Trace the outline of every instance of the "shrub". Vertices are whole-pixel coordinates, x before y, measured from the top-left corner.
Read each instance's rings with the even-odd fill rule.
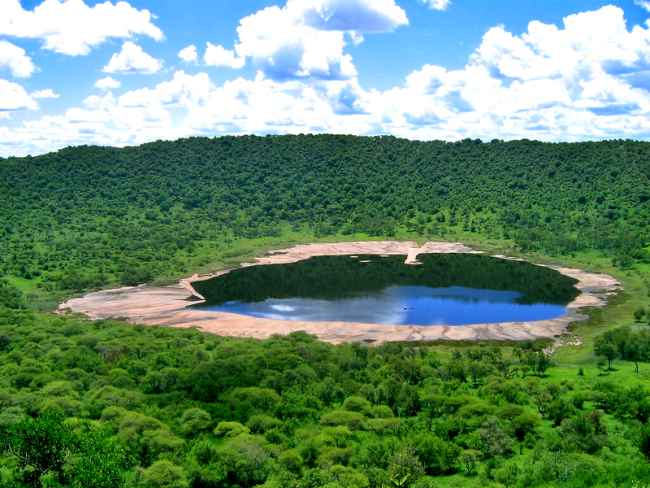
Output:
[[[193,436],[209,428],[212,420],[209,413],[199,408],[191,408],[184,411],[180,420],[182,433],[187,436]]]
[[[345,399],[343,403],[343,410],[361,413],[365,414],[371,410],[371,405],[369,401],[364,398],[357,396],[353,396]]]
[[[258,434],[258,433],[262,434],[273,429],[278,427],[282,425],[282,421],[274,417],[268,415],[262,414],[258,414],[251,417],[246,424],[252,433]]]
[[[241,434],[246,434],[250,432],[247,427],[238,422],[223,421],[218,423],[217,427],[215,428],[213,432],[216,436],[221,437],[235,437]]]
[[[190,484],[188,477],[185,471],[182,467],[178,466],[167,460],[161,460],[156,462],[142,472],[140,486],[143,488],[188,488]]]
[[[461,450],[453,443],[447,442],[432,434],[424,433],[416,436],[412,441],[415,453],[422,463],[427,474],[434,475],[449,473],[454,471]]]
[[[341,425],[349,427],[351,430],[355,430],[359,429],[363,426],[365,419],[363,415],[357,412],[353,412],[342,410],[336,410],[323,415],[320,420],[322,425],[333,426]]]
[[[394,414],[390,407],[386,405],[373,406],[370,412],[370,415],[375,418],[381,419],[382,418],[390,418],[394,417]]]

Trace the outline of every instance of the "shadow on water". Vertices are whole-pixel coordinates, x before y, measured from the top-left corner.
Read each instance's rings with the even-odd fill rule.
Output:
[[[421,266],[404,265],[405,256],[321,256],[290,264],[259,265],[235,270],[221,277],[194,283],[195,289],[207,299],[196,308],[285,320],[360,322],[367,323],[428,325],[438,324],[453,325],[556,319],[566,313],[565,306],[578,295],[574,280],[554,270],[528,263],[470,254],[427,254],[418,256]]]

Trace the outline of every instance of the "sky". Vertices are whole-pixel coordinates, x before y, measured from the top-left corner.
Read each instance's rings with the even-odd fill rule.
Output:
[[[0,157],[42,154],[65,147],[87,144],[124,146],[183,137],[255,134],[338,133],[364,135],[391,135],[419,140],[526,139],[561,141],[620,139],[650,140],[650,0],[185,0],[108,0],[0,0]]]

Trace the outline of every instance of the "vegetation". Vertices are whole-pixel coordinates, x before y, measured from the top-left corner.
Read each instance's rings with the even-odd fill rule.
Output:
[[[0,428],[1,434],[0,487],[299,487],[566,486],[630,486],[650,478],[650,395],[646,384],[622,385],[615,376],[569,376],[558,382],[550,380],[548,355],[532,343],[514,347],[477,346],[457,348],[453,353],[437,352],[435,346],[392,344],[380,347],[327,345],[301,333],[265,341],[218,338],[194,331],[139,327],[54,316],[4,308],[0,314],[1,345],[0,362]]]
[[[595,346],[595,353],[606,358],[608,362],[608,367],[611,371],[611,365],[613,360],[618,358],[634,362],[637,374],[639,371],[639,362],[650,362],[650,326],[643,330],[634,330],[629,327],[624,327],[609,331],[597,338]]]
[[[546,144],[535,142],[410,142],[389,137],[291,136],[194,139],[122,149],[79,147],[39,157],[0,159],[0,277],[0,411],[0,488],[169,488],[542,487],[645,487],[650,477],[649,307],[650,144],[625,141],[576,144]],[[35,302],[92,288],[157,280],[236,261],[261,248],[294,240],[390,237],[459,238],[469,241],[576,264],[585,262],[618,275],[626,291],[575,329],[581,340],[552,353],[548,343],[500,344],[390,344],[377,347],[355,344],[332,346],[301,333],[259,341],[215,337],[188,330],[136,326],[37,312]],[[545,288],[545,281],[526,283],[522,285]]]
[[[117,283],[134,284],[185,273],[210,264],[220,264],[239,252],[245,239],[296,236],[303,239],[352,235],[441,237],[465,234],[515,242],[523,252],[539,251],[553,255],[596,249],[606,253],[622,268],[648,256],[646,246],[650,221],[650,144],[627,141],[572,144],[551,144],[529,141],[483,143],[469,139],[458,143],[406,141],[390,137],[323,136],[193,138],[174,142],[159,142],[123,149],[96,147],[69,148],[39,157],[0,159],[0,190],[5,197],[0,200],[0,274],[31,280],[47,291],[76,291]]]

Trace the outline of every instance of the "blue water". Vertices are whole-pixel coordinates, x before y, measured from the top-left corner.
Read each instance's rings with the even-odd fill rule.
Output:
[[[377,291],[365,292],[341,298],[270,298],[256,302],[229,301],[218,305],[202,305],[202,309],[234,313],[263,318],[302,321],[318,321],[372,323],[396,325],[462,325],[476,323],[491,323],[545,320],[559,317],[567,313],[564,305],[543,303],[516,303],[522,296],[521,292],[471,288],[456,286],[437,288],[422,286],[391,286]]]

